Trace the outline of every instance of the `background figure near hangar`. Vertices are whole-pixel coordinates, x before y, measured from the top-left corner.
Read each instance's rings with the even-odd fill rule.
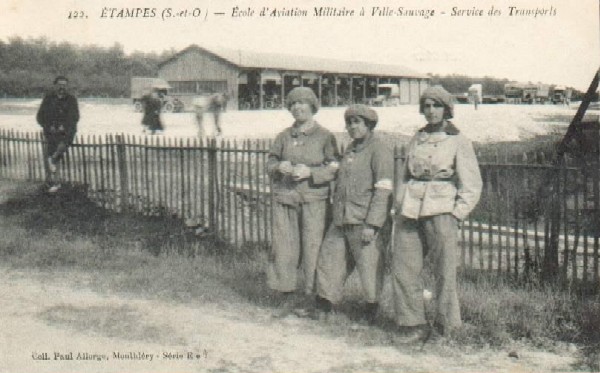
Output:
[[[146,94],[141,99],[143,106],[144,113],[142,121],[142,125],[144,126],[144,132],[148,131],[149,133],[153,135],[158,132],[162,132],[164,128],[161,121],[160,114],[162,107],[162,102],[159,90],[153,88]]]
[[[226,94],[222,93],[211,93],[211,94],[198,97],[193,102],[195,113],[196,122],[198,127],[198,135],[200,138],[205,137],[214,137],[222,135],[221,120],[221,113],[225,111],[227,100]],[[204,120],[204,113],[208,111],[213,114],[213,120],[212,125]]]

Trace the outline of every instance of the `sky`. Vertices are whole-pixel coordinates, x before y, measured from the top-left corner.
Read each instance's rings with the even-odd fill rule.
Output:
[[[7,42],[10,37],[36,38],[44,37],[53,42],[65,41],[79,45],[96,45],[108,47],[120,43],[126,52],[160,52],[171,49],[180,50],[192,44],[242,50],[371,62],[404,66],[423,74],[460,74],[475,77],[487,76],[525,82],[567,85],[585,91],[600,65],[600,0],[360,0],[132,0],[0,0],[0,40]],[[314,15],[314,7],[347,12],[344,16]],[[141,8],[138,17],[117,17],[123,8]],[[269,16],[274,11],[306,11],[306,16]],[[187,11],[186,17],[166,17]],[[268,10],[266,16],[260,16],[263,9]],[[488,15],[491,10],[499,11],[494,15]]]

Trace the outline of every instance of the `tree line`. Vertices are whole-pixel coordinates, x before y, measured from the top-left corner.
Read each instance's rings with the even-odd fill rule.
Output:
[[[55,75],[67,75],[73,91],[80,97],[129,97],[131,76],[157,76],[159,63],[175,54],[173,49],[159,53],[150,53],[136,52],[126,55],[121,44],[117,43],[108,48],[91,45],[80,46],[66,42],[52,42],[44,38],[31,38],[11,37],[7,43],[0,40],[0,97],[41,97],[52,83]],[[431,75],[431,84],[441,84],[452,94],[461,94],[467,92],[470,85],[476,83],[482,84],[483,92],[487,95],[504,95],[504,86],[509,80],[489,77],[475,78],[463,75]]]
[[[6,42],[0,41],[0,97],[41,97],[52,84],[56,75],[67,75],[73,91],[80,97],[129,97],[131,76],[157,76],[159,62],[175,54],[173,50],[164,52],[160,54],[136,52],[128,55],[124,53],[123,46],[117,43],[107,48],[94,45],[80,46],[65,42],[58,43],[49,41],[45,38],[36,38],[24,39],[20,37],[12,37]]]

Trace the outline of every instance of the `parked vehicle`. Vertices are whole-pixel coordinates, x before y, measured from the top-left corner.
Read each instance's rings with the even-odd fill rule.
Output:
[[[479,104],[483,103],[482,102],[483,97],[482,90],[482,84],[472,84],[468,89],[468,94],[469,102]]]
[[[131,82],[131,97],[133,101],[134,109],[137,113],[143,111],[142,97],[147,94],[148,94],[154,90],[158,91],[162,101],[162,109],[166,112],[179,112],[184,110],[184,104],[180,99],[169,94],[170,86],[165,80],[159,78],[143,77],[132,77]]]
[[[552,95],[552,102],[555,104],[564,104],[568,105],[570,101],[572,92],[564,86],[563,86],[558,85],[553,88]]]
[[[377,96],[373,101],[373,105],[378,106],[398,106],[400,103],[400,88],[398,84],[378,84],[378,90],[379,94]]]

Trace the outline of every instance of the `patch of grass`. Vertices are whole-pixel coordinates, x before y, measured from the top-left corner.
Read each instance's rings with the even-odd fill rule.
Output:
[[[474,147],[480,162],[503,163],[537,163],[544,164],[551,159],[556,151],[556,147],[564,135],[564,130],[558,129],[546,135],[538,135],[526,141],[507,141],[491,143],[474,143]]]
[[[574,295],[560,289],[548,286],[544,287],[517,284],[506,279],[482,274],[470,274],[466,273],[461,276],[461,288],[460,295],[464,321],[471,326],[463,333],[457,336],[458,339],[468,343],[483,343],[500,346],[514,340],[526,339],[541,346],[546,346],[553,341],[576,342],[579,338],[577,320],[575,314],[580,306],[575,300]]]
[[[181,223],[168,217],[143,217],[106,212],[75,191],[61,200],[33,192],[11,198],[0,206],[0,215],[4,223],[0,230],[0,259],[4,264],[19,268],[32,268],[49,274],[60,270],[88,278],[92,286],[109,291],[124,292],[146,298],[157,298],[186,303],[211,303],[226,308],[244,309],[249,315],[259,314],[261,309],[274,307],[276,302],[267,288],[264,273],[266,246],[252,245],[237,249],[211,237],[197,237],[188,235]],[[479,348],[486,346],[501,348],[521,341],[546,349],[553,348],[558,343],[575,343],[584,346],[581,363],[585,367],[598,367],[600,354],[600,298],[594,293],[581,294],[556,287],[521,283],[484,272],[464,271],[459,274],[459,293],[465,326],[440,346],[440,353],[447,353],[447,348]],[[313,323],[309,328],[362,345],[388,345],[393,328],[393,310],[391,290],[388,282],[383,294],[381,318],[377,327],[368,327],[361,320],[361,289],[354,273],[347,283],[346,299],[340,308],[341,314],[329,323]],[[83,316],[82,309],[66,305],[49,311],[41,317],[52,322],[67,324],[79,328],[89,327],[88,323],[100,325],[96,331],[108,335],[114,327],[107,321],[114,318],[134,322],[127,309],[94,309],[89,319]],[[130,326],[132,335],[143,339],[163,331],[157,326]]]

